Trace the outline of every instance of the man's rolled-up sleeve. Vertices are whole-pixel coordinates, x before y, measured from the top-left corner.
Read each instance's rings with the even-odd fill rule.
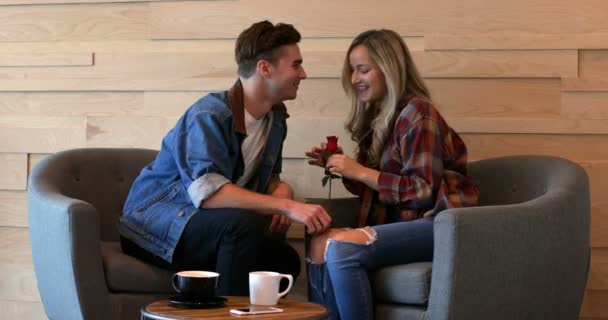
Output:
[[[198,208],[204,200],[208,199],[212,195],[224,185],[231,182],[223,176],[219,174],[215,173],[207,173],[195,180],[188,188],[188,193],[191,199],[193,204]]]
[[[229,153],[231,138],[229,130],[232,126],[230,120],[212,112],[200,112],[180,120],[177,127],[178,131],[175,136],[175,144],[173,150],[175,160],[182,180],[194,206],[199,208],[202,202],[210,197],[225,184],[231,183],[232,163]]]

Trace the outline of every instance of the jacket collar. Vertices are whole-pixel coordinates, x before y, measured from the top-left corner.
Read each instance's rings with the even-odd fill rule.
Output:
[[[241,134],[246,135],[245,120],[244,111],[245,113],[243,94],[243,88],[240,79],[237,79],[234,85],[229,89],[228,94],[228,103],[234,117],[234,130]],[[282,103],[278,103],[272,106],[272,112],[275,114],[275,120],[277,116],[282,120],[289,118],[285,105]]]

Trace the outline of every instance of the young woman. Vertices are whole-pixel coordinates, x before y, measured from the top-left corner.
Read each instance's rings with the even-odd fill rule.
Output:
[[[361,198],[359,221],[363,227],[358,229],[332,229],[312,239],[309,266],[310,289],[314,300],[329,307],[332,319],[373,319],[372,294],[367,272],[386,266],[421,261],[431,261],[433,253],[433,219],[436,214],[448,208],[476,205],[479,193],[477,186],[466,177],[467,150],[461,138],[448,125],[432,104],[429,93],[413,62],[407,46],[396,32],[389,30],[371,30],[358,35],[351,44],[346,55],[342,76],[342,85],[354,102],[346,126],[357,146],[356,160],[342,154],[335,154],[325,161],[322,157],[323,145],[311,149],[306,155],[313,159],[308,163],[327,167],[329,171],[343,176],[346,187]]]

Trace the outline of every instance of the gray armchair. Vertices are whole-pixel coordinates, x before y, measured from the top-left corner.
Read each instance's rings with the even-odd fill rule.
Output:
[[[582,301],[589,267],[589,231],[590,209],[588,177],[579,165],[564,159],[545,156],[517,156],[482,160],[469,164],[469,172],[481,189],[480,206],[445,210],[436,217],[434,228],[434,261],[393,266],[376,271],[372,277],[377,319],[429,319],[436,320],[509,319],[577,319]],[[330,210],[336,226],[351,226],[355,223],[353,199],[343,199],[332,205]]]
[[[117,225],[123,204],[133,181],[143,167],[154,159],[157,151],[138,149],[79,149],[61,152],[50,156],[35,167],[29,179],[28,196],[28,216],[34,265],[43,305],[48,318],[60,320],[81,319],[138,319],[140,307],[145,303],[175,294],[170,283],[172,272],[160,269],[123,254],[120,248]]]

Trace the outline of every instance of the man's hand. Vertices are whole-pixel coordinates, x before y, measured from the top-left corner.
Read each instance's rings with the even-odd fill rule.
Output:
[[[324,232],[330,227],[332,220],[330,216],[322,206],[302,203],[293,200],[287,210],[286,214],[289,218],[302,223],[306,225],[309,234],[318,234]]]
[[[290,219],[287,216],[279,214],[274,214],[276,215],[273,215],[271,223],[269,227],[269,231],[272,233],[284,234],[287,232],[290,227],[292,223]]]
[[[293,190],[290,185],[284,182],[277,179],[271,181],[269,188],[270,195],[277,198],[292,199],[294,198],[294,194]],[[286,215],[278,214],[274,214],[271,223],[268,230],[272,233],[285,234],[291,226],[292,222]]]

